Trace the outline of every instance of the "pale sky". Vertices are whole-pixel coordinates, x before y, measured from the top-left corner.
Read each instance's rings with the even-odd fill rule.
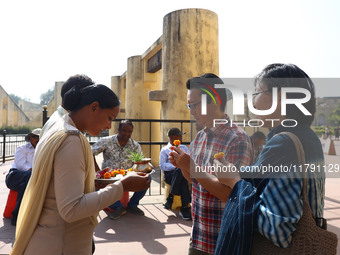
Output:
[[[55,81],[65,81],[69,76],[79,73],[85,73],[98,83],[110,86],[110,76],[123,74],[127,67],[127,59],[131,56],[140,55],[162,35],[163,17],[170,12],[186,8],[202,8],[211,10],[218,14],[219,24],[220,77],[250,78],[259,73],[265,65],[275,62],[294,63],[304,70],[309,76],[319,78],[340,78],[340,0],[291,0],[285,1],[263,0],[240,0],[236,1],[208,0],[139,1],[87,0],[16,0],[10,1],[0,0],[0,85],[8,92],[38,103],[40,94],[54,87]],[[340,88],[317,88],[317,96],[340,96]]]

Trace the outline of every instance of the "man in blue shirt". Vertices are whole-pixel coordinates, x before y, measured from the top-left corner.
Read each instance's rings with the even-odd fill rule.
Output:
[[[164,147],[163,147],[160,153],[160,159],[159,161],[160,167],[164,174],[164,181],[171,186],[166,202],[163,207],[166,209],[170,210],[172,206],[173,200],[173,195],[181,195],[182,206],[179,213],[181,217],[185,220],[191,220],[191,214],[190,209],[188,205],[191,201],[191,196],[188,185],[188,181],[183,177],[181,170],[173,165],[169,162],[169,158],[170,146],[174,146],[174,141],[178,140],[182,142],[182,135],[186,133],[181,132],[178,128],[172,128],[168,131],[169,143]],[[189,154],[188,148],[184,145],[180,144],[179,147]]]

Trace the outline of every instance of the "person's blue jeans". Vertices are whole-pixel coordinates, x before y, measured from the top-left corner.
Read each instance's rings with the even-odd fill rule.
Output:
[[[189,189],[188,182],[184,177],[181,170],[182,169],[176,168],[173,170],[164,172],[164,182],[172,186],[171,187],[169,193],[169,194],[181,196],[181,201],[183,206],[185,206],[190,203],[191,203],[191,194]]]
[[[143,198],[146,193],[147,190],[142,191],[134,192],[133,196],[131,197],[129,202],[127,206],[130,207],[137,207],[135,206],[139,205],[139,201]],[[123,205],[119,199],[118,201],[108,207],[115,210],[123,207]]]
[[[12,168],[6,176],[5,182],[7,187],[12,190],[17,191],[17,198],[15,207],[13,211],[12,212],[12,217],[11,221],[13,225],[15,225],[17,220],[18,213],[23,196],[27,185],[31,176],[31,171],[24,171]]]
[[[144,197],[147,191],[147,189],[143,191],[134,192],[133,196],[130,199],[128,205],[127,203],[127,207],[137,207],[139,205],[139,201]],[[115,210],[116,210],[123,207],[123,205],[119,199],[118,201],[113,204],[108,207]],[[150,179],[151,181],[151,177],[150,175]]]

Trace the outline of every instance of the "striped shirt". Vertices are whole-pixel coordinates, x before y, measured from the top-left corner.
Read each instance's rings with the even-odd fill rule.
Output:
[[[302,186],[302,182],[301,178],[252,178],[239,181],[234,187],[230,195],[224,211],[218,242],[216,249],[215,254],[251,254],[252,235],[257,231],[276,245],[285,248],[289,246],[298,222],[302,215],[302,201],[300,197]],[[268,141],[261,153],[257,162],[246,170],[252,170],[261,165],[282,166],[299,166],[295,147],[291,139],[285,135],[272,136],[286,131],[294,133],[300,140],[303,146],[305,152],[306,164],[320,166],[324,166],[324,159],[321,144],[318,138],[309,126],[301,125],[293,128],[286,128],[282,126],[278,126],[271,131],[267,138]],[[325,176],[323,172],[320,173],[314,172],[307,179],[307,198],[315,218],[323,216]]]
[[[211,165],[213,161],[213,157],[215,153],[224,152],[227,160],[233,163],[237,167],[248,165],[253,154],[251,141],[248,135],[239,127],[227,125],[219,125],[213,128],[201,130],[197,135],[191,146],[191,156],[197,165],[202,166],[207,166]],[[216,244],[223,211],[225,204],[206,190],[193,178],[192,187],[192,211],[193,225],[191,239],[192,237],[192,248],[212,254],[214,252]]]

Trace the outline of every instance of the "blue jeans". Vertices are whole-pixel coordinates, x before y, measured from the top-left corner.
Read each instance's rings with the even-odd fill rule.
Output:
[[[24,171],[12,168],[6,176],[6,178],[5,182],[8,188],[12,190],[17,191],[17,198],[15,207],[13,211],[12,212],[12,224],[15,224],[17,220],[18,213],[23,196],[27,185],[31,176],[32,171]]]
[[[182,169],[176,168],[173,170],[164,172],[164,181],[171,186],[169,193],[169,194],[182,196],[181,197],[182,206],[186,206],[187,204],[191,203],[191,194],[189,190],[188,182],[187,181],[184,177],[181,170]]]
[[[134,192],[133,196],[131,197],[129,202],[127,206],[130,207],[136,207],[139,203],[139,201],[143,198],[146,193],[147,190],[142,191]],[[118,201],[108,207],[115,210],[123,207],[123,205],[119,199]]]
[[[133,195],[130,199],[128,205],[127,203],[127,207],[137,207],[138,204],[139,206],[139,201],[144,197],[147,191],[147,189],[145,190],[136,192],[135,191]],[[123,207],[123,205],[119,199],[118,201],[108,207],[115,210]],[[149,176],[150,180],[151,180],[151,175],[150,178]]]

